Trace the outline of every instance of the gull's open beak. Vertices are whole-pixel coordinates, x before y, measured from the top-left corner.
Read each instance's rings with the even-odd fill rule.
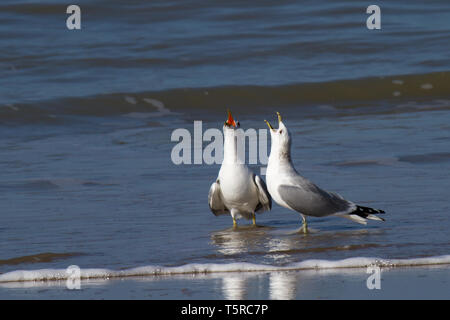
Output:
[[[236,123],[232,116],[231,112],[228,108],[227,113],[228,111],[228,119],[226,123],[229,125],[234,125],[232,126],[237,127]]]
[[[268,126],[270,130],[274,130],[274,129],[271,125],[267,120],[264,120]]]
[[[270,123],[266,120],[264,120],[268,126],[270,130],[275,130]],[[276,112],[278,117],[278,121],[279,123],[282,122],[282,118],[280,113],[278,112]]]
[[[276,112],[278,117],[278,121],[279,123],[282,122],[282,118],[280,113],[278,112]]]

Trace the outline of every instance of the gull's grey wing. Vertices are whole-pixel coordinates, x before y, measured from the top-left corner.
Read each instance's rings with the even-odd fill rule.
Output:
[[[344,199],[339,195],[335,193],[325,191],[308,181],[309,182],[298,185],[279,185],[278,190],[279,194],[283,201],[287,204],[294,210],[306,215],[320,217],[335,214],[345,214],[351,212],[356,206],[351,202]]]
[[[272,199],[269,192],[268,191],[266,184],[263,179],[256,175],[253,175],[253,178],[258,190],[258,196],[259,202],[255,210],[256,212],[260,213],[271,210],[272,204]]]
[[[220,182],[218,178],[211,186],[209,191],[208,198],[208,202],[210,209],[213,213],[214,215],[229,214],[230,212],[225,206],[223,201],[220,186]]]

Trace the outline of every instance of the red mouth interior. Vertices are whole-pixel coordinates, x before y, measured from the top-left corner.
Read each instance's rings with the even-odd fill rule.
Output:
[[[234,125],[232,126],[236,127],[236,124],[232,116],[230,111],[228,111],[228,117],[227,124],[230,125]]]

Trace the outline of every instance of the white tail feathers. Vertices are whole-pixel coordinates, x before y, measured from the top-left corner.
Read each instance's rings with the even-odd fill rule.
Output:
[[[360,206],[356,206],[356,209],[352,211],[347,214],[339,215],[339,216],[350,219],[351,220],[361,224],[366,225],[368,219],[373,220],[382,221],[386,221],[378,216],[374,215],[377,214],[381,214],[386,213],[382,210],[380,210],[367,207]]]
[[[365,225],[367,224],[367,220],[366,219],[354,214],[351,214],[347,215],[338,215],[341,217],[346,218],[355,222]]]
[[[372,214],[370,214],[365,218],[367,219],[381,221],[385,221],[384,219]]]

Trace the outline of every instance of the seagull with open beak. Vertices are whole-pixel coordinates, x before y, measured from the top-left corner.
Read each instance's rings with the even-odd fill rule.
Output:
[[[255,212],[260,213],[271,209],[271,198],[264,181],[252,172],[245,163],[245,155],[239,155],[238,148],[238,139],[245,139],[244,134],[239,134],[238,130],[240,126],[239,121],[234,120],[230,111],[228,109],[228,118],[223,125],[224,141],[224,158],[216,181],[211,185],[209,193],[208,201],[210,209],[215,215],[230,214],[233,220],[233,227],[237,226],[236,219],[242,218],[253,219],[253,225],[256,225]]]
[[[265,121],[270,130],[271,138],[271,148],[266,175],[268,189],[274,201],[280,205],[294,211],[301,213],[303,220],[303,224],[300,230],[307,234],[307,225],[306,216],[322,217],[332,215],[343,217],[365,225],[368,219],[374,220],[385,221],[383,219],[374,215],[384,213],[384,211],[356,205],[352,202],[347,200],[335,193],[326,191],[320,188],[299,174],[294,167],[291,158],[291,137],[287,128],[283,123],[281,115],[277,112],[279,125],[278,129],[273,128],[271,124],[266,120]]]

